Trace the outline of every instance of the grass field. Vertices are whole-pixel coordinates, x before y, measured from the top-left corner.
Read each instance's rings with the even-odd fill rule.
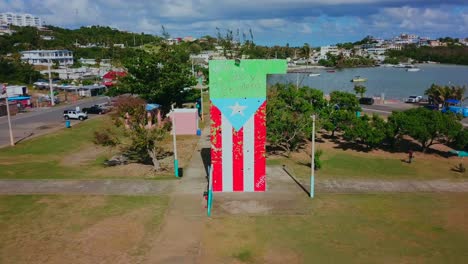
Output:
[[[468,259],[468,194],[405,194],[357,195],[321,194],[312,201],[305,215],[221,216],[214,216],[212,220],[208,221],[205,228],[203,248],[208,248],[204,256],[205,263],[360,263],[466,263]]]
[[[108,196],[0,196],[0,231],[2,239],[0,241],[0,263],[137,263],[139,259],[143,257],[151,246],[152,239],[156,236],[168,203],[168,197]]]
[[[94,132],[106,128],[114,126],[108,115],[78,123],[70,129],[65,129],[46,135],[22,142],[14,147],[0,148],[0,179],[53,179],[128,178],[173,179],[172,158],[168,156],[164,164],[168,171],[156,174],[151,170],[151,166],[147,165],[133,164],[108,168],[103,165],[104,161],[119,152],[119,147],[109,148],[98,146],[93,143]],[[178,136],[180,166],[184,167],[188,162],[199,138],[195,136]],[[172,142],[170,136],[161,144],[167,151],[172,152]],[[125,140],[123,133],[119,133],[120,137]]]
[[[430,155],[416,154],[416,159],[412,164],[408,164],[405,160],[408,156],[403,153],[400,154],[388,153],[381,151],[374,153],[365,153],[348,150],[343,150],[329,147],[324,149],[324,153],[322,159],[323,168],[316,172],[316,177],[320,179],[335,178],[333,179],[343,178],[388,179],[413,179],[417,180],[430,179],[468,179],[468,174],[456,172],[452,170],[461,160],[458,158],[446,158]],[[278,156],[272,156],[267,159],[267,164],[272,165],[285,165],[289,168],[300,178],[308,178],[310,174],[310,157],[302,153],[298,154],[294,154],[289,158]]]

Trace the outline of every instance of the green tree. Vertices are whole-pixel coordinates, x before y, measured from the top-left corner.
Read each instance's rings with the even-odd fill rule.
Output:
[[[359,102],[355,95],[351,93],[339,91],[332,91],[330,94],[330,104],[342,110],[348,110],[353,112],[360,111],[361,111],[361,106],[360,108]]]
[[[325,105],[322,92],[317,90],[306,87],[297,88],[291,84],[286,85],[278,84],[271,87],[268,92],[267,125],[267,139],[271,146],[283,150],[286,156],[290,155],[291,151],[295,151],[305,144],[306,139],[310,137],[312,126],[311,115]]]
[[[361,85],[355,85],[354,88],[355,93],[360,95],[361,99],[363,97],[367,90],[367,88],[365,86]]]
[[[344,133],[343,137],[348,140],[354,141],[358,143],[364,144],[369,149],[375,148],[382,144],[386,138],[386,132],[385,134],[386,125],[385,121],[381,117],[374,115],[370,119],[366,114],[360,118],[354,118],[350,125],[344,128]]]
[[[154,170],[158,171],[161,169],[158,157],[163,152],[160,146],[161,141],[167,136],[170,128],[170,123],[167,123],[163,126],[157,126],[149,128],[145,126],[148,122],[148,116],[145,110],[145,101],[140,98],[130,97],[120,97],[116,103],[116,112],[114,118],[115,122],[119,125],[123,122],[126,122],[125,134],[131,140],[123,146],[123,151],[130,160],[146,164],[153,164]]]
[[[459,132],[455,137],[454,143],[454,147],[458,150],[468,150],[468,129],[464,129],[460,131]]]
[[[128,71],[127,77],[123,78],[119,85],[111,91],[111,94],[121,94],[126,93],[137,94],[147,101],[157,103],[162,105],[162,110],[166,112],[170,109],[170,105],[173,103],[180,105],[185,101],[186,95],[185,87],[193,86],[196,82],[193,76],[191,76],[191,66],[188,52],[177,45],[162,45],[158,53],[150,54],[141,52],[135,57],[127,62],[125,65]]]
[[[332,105],[324,107],[320,113],[320,118],[322,125],[324,129],[330,132],[332,137],[335,137],[335,132],[342,130],[351,124],[356,117],[354,112],[342,109],[337,108]]]
[[[160,146],[160,142],[165,138],[168,133],[168,127],[147,129],[139,125],[133,125],[127,133],[131,141],[131,143],[123,149],[125,153],[131,161],[132,160],[146,164],[152,163],[155,171],[161,170],[160,162],[159,161],[158,156],[162,151]]]
[[[0,56],[0,83],[19,84],[31,84],[41,77],[41,74],[37,71],[30,65],[14,59],[5,59]]]
[[[404,128],[410,127],[411,123],[411,121],[407,116],[405,112],[399,112],[395,111],[388,117],[387,121],[387,125],[385,129],[386,137],[386,139],[389,143],[391,147],[395,147],[398,142],[402,137],[405,133]]]
[[[410,136],[421,144],[422,151],[425,152],[434,144],[448,142],[455,138],[462,129],[462,126],[455,116],[450,113],[442,113],[439,111],[432,111],[425,108],[417,108],[404,111],[405,117],[402,126],[403,133]]]

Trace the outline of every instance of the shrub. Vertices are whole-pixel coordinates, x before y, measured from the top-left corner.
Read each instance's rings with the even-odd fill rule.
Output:
[[[322,168],[322,164],[321,157],[323,155],[323,151],[321,150],[317,150],[315,151],[314,162],[314,169],[317,170],[321,169]]]
[[[119,142],[118,138],[113,134],[111,130],[107,128],[106,130],[102,131],[95,131],[94,134],[94,138],[93,140],[94,144],[98,145],[107,146],[116,146]]]

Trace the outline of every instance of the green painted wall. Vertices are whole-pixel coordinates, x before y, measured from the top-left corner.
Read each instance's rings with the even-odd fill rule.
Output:
[[[241,64],[235,65],[235,60],[212,60],[209,62],[210,90],[210,98],[240,98],[244,97],[251,98],[262,98],[266,97],[266,74],[284,74],[287,70],[287,64],[286,60],[241,60]]]

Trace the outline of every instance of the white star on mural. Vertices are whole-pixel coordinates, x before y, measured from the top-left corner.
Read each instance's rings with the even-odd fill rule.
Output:
[[[244,112],[243,111],[248,107],[246,106],[242,106],[238,104],[240,103],[236,102],[235,105],[229,106],[229,109],[230,107],[232,111],[231,116],[233,116],[237,114],[239,114],[243,116],[244,116]]]

